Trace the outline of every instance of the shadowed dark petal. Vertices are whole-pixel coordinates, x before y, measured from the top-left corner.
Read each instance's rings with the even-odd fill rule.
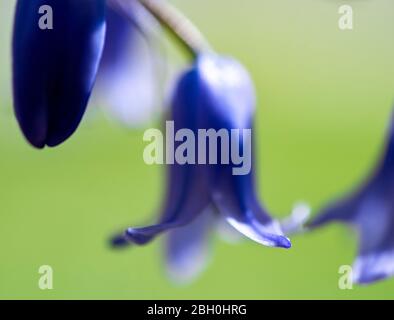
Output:
[[[168,275],[175,281],[183,283],[191,281],[205,269],[209,255],[210,234],[216,225],[217,218],[211,208],[206,210],[193,221],[189,224],[183,227],[175,229],[169,232],[165,243],[166,261]]]
[[[176,162],[168,165],[168,172],[165,202],[163,208],[159,223],[155,225],[142,228],[130,228],[126,230],[126,235],[130,241],[139,244],[144,244],[150,241],[159,234],[174,228],[180,227],[192,222],[209,204],[210,200],[210,196],[209,189],[207,185],[206,171],[203,166],[192,164],[180,164]],[[174,123],[174,132],[178,132],[178,130],[187,128],[197,134],[197,113],[199,105],[196,102],[195,97],[198,92],[198,86],[195,80],[195,73],[192,71],[184,74],[181,78],[175,90],[173,97],[171,113],[171,119]],[[175,151],[182,142],[176,142],[174,146]]]
[[[264,208],[260,205],[256,192],[254,178],[252,141],[253,133],[252,125],[255,108],[255,96],[252,82],[247,72],[239,63],[232,59],[220,57],[212,54],[200,57],[197,66],[200,88],[199,94],[194,98],[199,101],[199,116],[200,128],[220,130],[225,128],[229,134],[233,130],[239,134],[231,138],[228,164],[223,160],[226,155],[222,153],[222,139],[218,139],[217,154],[221,155],[217,164],[210,164],[206,166],[209,171],[210,187],[214,202],[225,219],[235,228],[250,239],[265,245],[289,248],[291,244],[281,231],[279,223],[273,221]],[[244,169],[236,172],[234,168],[240,169],[240,165],[233,160],[233,150],[235,154],[243,153],[244,157]],[[211,151],[207,149],[207,155]],[[223,150],[229,149],[225,146]]]
[[[184,187],[185,189],[179,191],[178,197],[174,199],[176,201],[174,207],[172,204],[165,208],[164,212],[162,214],[162,220],[157,224],[150,226],[138,228],[127,228],[125,235],[130,242],[140,245],[144,245],[153,240],[153,238],[166,231],[184,226],[191,222],[206,208],[208,201],[204,194],[200,195],[199,193],[204,193],[203,189],[199,190],[199,186],[190,186],[196,182],[192,181],[199,178],[196,176],[194,177],[187,178],[178,187],[174,185],[173,190]]]
[[[177,165],[171,165],[168,182],[166,201],[159,223],[154,225],[140,228],[127,228],[125,235],[130,242],[141,245],[148,243],[156,236],[163,232],[180,227],[192,222],[209,204],[209,197],[206,186],[204,184],[198,171],[188,165],[181,166]]]
[[[55,146],[66,140],[77,128],[86,108],[94,82],[104,42],[105,26],[105,11],[104,0],[69,0],[65,1],[51,0],[18,0],[16,8],[13,42],[13,72],[14,106],[17,119],[26,138],[35,147],[42,148],[46,145]],[[39,19],[44,15],[39,13],[39,8],[44,5],[51,6],[53,13],[53,29],[40,30]]]
[[[313,228],[332,222],[336,221],[341,222],[350,223],[355,214],[358,205],[360,200],[358,195],[351,196],[353,197],[343,199],[333,203],[326,208],[322,210],[320,214],[312,219],[307,225],[308,227]]]

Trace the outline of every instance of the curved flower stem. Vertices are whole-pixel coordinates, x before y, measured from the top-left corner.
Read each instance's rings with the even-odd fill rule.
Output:
[[[180,11],[168,2],[164,0],[139,0],[142,6],[154,16],[181,44],[192,56],[194,59],[199,53],[211,50],[210,46],[206,39],[196,26]]]

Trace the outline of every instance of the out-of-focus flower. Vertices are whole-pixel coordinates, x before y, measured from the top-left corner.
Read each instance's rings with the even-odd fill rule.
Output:
[[[105,30],[105,0],[69,0],[65,1],[51,0],[17,0],[13,39],[13,74],[14,106],[17,119],[26,138],[34,147],[55,146],[63,142],[76,130],[85,111],[94,82],[100,59],[104,42]],[[53,20],[53,25],[46,29],[40,28],[40,18],[42,19],[40,8],[50,8],[48,19]]]
[[[107,0],[107,10],[106,17],[107,29],[103,54],[99,68],[97,81],[93,93],[99,103],[103,102],[108,113],[125,125],[132,127],[147,123],[154,118],[161,96],[160,83],[162,79],[161,70],[162,62],[157,40],[160,36],[160,27],[156,20],[140,5],[134,0]]]
[[[139,228],[129,228],[123,236],[116,237],[114,244],[123,245],[128,243],[145,244],[161,233],[169,231],[167,246],[168,264],[171,274],[178,277],[191,276],[203,268],[207,249],[207,234],[215,225],[215,219],[223,219],[243,235],[266,246],[289,248],[291,244],[288,238],[283,235],[279,223],[271,218],[258,200],[254,178],[254,165],[251,158],[251,170],[244,174],[234,175],[232,170],[237,166],[232,157],[227,165],[219,159],[217,164],[168,164],[167,193],[159,223],[151,226]],[[181,76],[173,96],[171,114],[176,132],[185,128],[191,130],[197,138],[199,129],[236,131],[240,133],[235,140],[235,144],[231,143],[231,149],[246,150],[249,146],[243,136],[247,130],[251,130],[255,108],[255,96],[252,83],[246,70],[237,61],[212,54],[204,54],[199,56],[193,66]],[[223,140],[219,140],[215,150],[211,150],[206,146],[207,159],[215,151],[220,158]],[[182,143],[177,142],[175,149]]]
[[[363,284],[369,283],[389,277],[394,275],[394,116],[392,119],[387,146],[382,159],[373,173],[360,188],[348,196],[328,206],[316,217],[309,223],[309,227],[313,229],[331,222],[342,222],[354,227],[358,233],[359,237],[359,244],[358,255],[353,267],[353,277],[355,282]]]

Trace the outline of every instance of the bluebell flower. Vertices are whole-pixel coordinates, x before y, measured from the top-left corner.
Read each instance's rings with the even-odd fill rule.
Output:
[[[227,164],[219,159],[217,164],[205,163],[168,164],[167,192],[158,223],[150,226],[138,228],[128,228],[124,235],[114,238],[114,245],[123,245],[130,243],[141,245],[146,244],[162,233],[169,232],[167,243],[168,264],[172,269],[195,273],[191,268],[199,269],[205,264],[199,263],[206,255],[207,242],[209,231],[214,228],[215,220],[222,219],[245,236],[263,245],[274,247],[290,248],[291,242],[282,232],[279,223],[271,218],[258,199],[255,181],[254,164],[251,160],[251,170],[243,174],[234,175],[233,169],[238,165],[231,159]],[[246,70],[235,60],[211,54],[201,54],[190,69],[181,76],[174,91],[171,107],[171,119],[174,123],[175,131],[186,128],[192,131],[196,137],[199,129],[228,130],[235,130],[240,133],[231,148],[245,151],[247,147],[243,138],[245,130],[252,130],[255,107],[255,95],[252,82]],[[216,150],[210,150],[206,145],[207,159],[213,151],[219,155],[223,141],[219,141]],[[175,149],[182,143],[177,141]]]
[[[14,106],[17,119],[26,138],[34,147],[55,146],[66,140],[76,129],[84,113],[93,86],[101,55],[104,42],[105,28],[105,0],[70,0],[66,1],[50,0],[17,0],[13,38],[13,74]]]
[[[134,127],[148,122],[154,118],[154,114],[158,114],[158,106],[161,99],[161,81],[165,78],[160,76],[163,72],[160,67],[164,66],[158,45],[161,33],[160,27],[156,20],[135,0],[107,0],[106,23],[107,27],[103,54],[98,72],[97,80],[93,94],[98,103],[103,103],[108,114],[126,126]]]
[[[309,227],[313,229],[324,225],[331,222],[340,222],[354,227],[358,234],[359,238],[359,245],[358,254],[353,267],[353,277],[355,282],[362,284],[374,282],[394,275],[394,118],[393,116],[389,133],[387,146],[383,155],[371,176],[354,192],[340,200],[328,205],[322,212],[309,223]]]

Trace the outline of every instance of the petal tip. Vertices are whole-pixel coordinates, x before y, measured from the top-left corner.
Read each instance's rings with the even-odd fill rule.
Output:
[[[282,236],[278,239],[277,246],[278,247],[288,249],[290,249],[292,246],[292,244],[289,238]]]
[[[43,143],[36,143],[29,140],[28,139],[29,144],[34,148],[38,150],[42,150],[44,149],[46,145]]]
[[[126,236],[127,240],[138,245],[143,245],[149,243],[152,238],[152,237],[147,235],[135,228],[128,228],[125,233],[125,238]]]
[[[124,234],[120,234],[115,236],[110,239],[110,246],[113,248],[119,249],[120,248],[124,248],[130,245],[130,243],[127,238],[126,238]]]

